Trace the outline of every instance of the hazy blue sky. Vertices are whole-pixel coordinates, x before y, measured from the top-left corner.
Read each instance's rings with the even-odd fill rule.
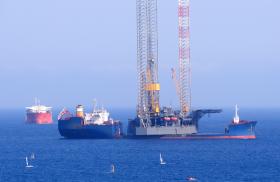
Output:
[[[32,104],[35,96],[39,97],[43,103],[55,107],[74,106],[79,103],[89,105],[94,97],[108,107],[136,107],[136,23],[135,0],[102,1],[98,0],[0,0],[0,80],[1,84],[0,107],[24,107]],[[237,103],[242,107],[280,107],[280,19],[280,0],[268,0],[264,1],[252,0],[192,0],[191,5],[191,47],[193,82],[192,88],[193,102],[194,107],[230,107]],[[178,102],[170,71],[171,67],[178,67],[177,34],[177,0],[159,0],[159,57],[160,81],[162,85],[161,98],[161,104],[176,105]]]

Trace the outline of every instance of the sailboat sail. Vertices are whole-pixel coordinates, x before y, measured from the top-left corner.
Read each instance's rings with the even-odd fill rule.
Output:
[[[26,168],[32,168],[33,166],[29,164],[28,157],[26,156],[25,160],[26,158]]]
[[[163,160],[161,153],[160,154],[160,164],[162,164],[162,165],[167,163]]]
[[[28,158],[26,156],[26,166],[29,166],[28,162]]]

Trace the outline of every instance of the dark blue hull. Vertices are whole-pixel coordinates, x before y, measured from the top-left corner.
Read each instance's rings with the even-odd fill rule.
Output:
[[[109,139],[118,138],[122,137],[122,126],[120,122],[115,122],[112,124],[100,125],[96,125],[90,124],[92,125],[84,125],[83,122],[83,118],[77,117],[73,117],[67,120],[59,120],[58,123],[58,128],[61,135],[62,136],[66,138],[77,139],[87,138],[98,139]]]
[[[201,133],[189,135],[175,137],[171,136],[164,136],[160,138],[163,139],[256,139],[255,132],[255,127],[257,123],[256,121],[248,121],[238,124],[231,124],[226,128],[224,133]]]

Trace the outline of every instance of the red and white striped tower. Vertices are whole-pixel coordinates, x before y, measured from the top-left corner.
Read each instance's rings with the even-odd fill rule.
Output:
[[[179,62],[180,66],[179,70],[180,100],[180,106],[182,114],[186,115],[190,110],[191,108],[191,74],[190,53],[190,15],[189,17],[190,4],[189,0],[178,0],[178,8],[179,28],[178,26],[179,32]]]

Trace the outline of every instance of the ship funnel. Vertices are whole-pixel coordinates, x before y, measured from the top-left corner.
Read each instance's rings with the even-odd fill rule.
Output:
[[[76,108],[76,117],[80,117],[83,118],[84,116],[84,109],[82,105],[78,105]]]

